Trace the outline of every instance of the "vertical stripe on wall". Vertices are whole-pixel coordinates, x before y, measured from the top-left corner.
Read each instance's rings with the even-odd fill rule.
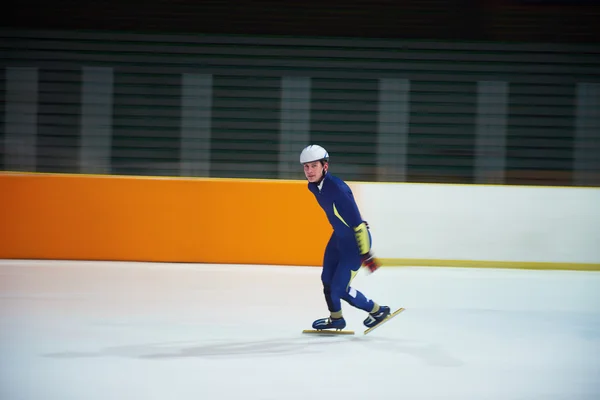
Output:
[[[16,171],[36,171],[36,149],[38,94],[38,69],[27,67],[7,67],[6,73],[5,137],[5,169]]]
[[[406,152],[408,136],[409,116],[409,103],[410,81],[406,79],[386,78],[379,81],[378,139],[378,181],[406,181]]]
[[[104,67],[83,67],[82,79],[81,132],[80,161],[80,172],[85,173],[109,174],[111,170],[110,159],[111,150],[113,103],[113,69]]]
[[[166,69],[160,73],[149,73],[144,66],[135,64],[125,68],[115,68],[114,74],[113,115],[113,131],[111,143],[111,174],[136,175],[175,176],[180,175],[181,139],[181,98],[182,80],[181,73]]]
[[[281,77],[253,75],[249,72],[242,75],[213,75],[211,135],[210,144],[210,176],[216,178],[277,179],[279,175],[279,156],[281,129]]]
[[[72,69],[64,69],[60,67],[51,65],[39,69],[38,80],[38,91],[36,147],[36,171],[43,173],[77,173],[80,169],[80,144],[82,92],[82,68]]]
[[[600,84],[596,83],[580,83],[577,85],[576,104],[576,130],[574,170],[574,185],[600,185]]]
[[[379,79],[368,77],[363,78],[347,77],[340,73],[338,77],[315,77],[311,78],[310,99],[310,142],[325,146],[331,157],[330,167],[332,172],[343,179],[351,181],[376,181],[377,149],[378,144],[377,133],[379,98]]]
[[[491,183],[500,184],[504,182],[504,177],[506,161],[506,134],[507,114],[508,82],[496,81],[479,81],[478,88],[476,126],[476,150],[475,171],[476,183]]]
[[[180,176],[195,176],[208,177],[210,173],[210,153],[213,77],[209,74],[193,74],[187,73],[182,75],[181,128],[181,153]]]
[[[291,179],[301,177],[302,172],[299,162],[299,156],[302,148],[308,144],[310,135],[310,91],[311,83],[310,78],[304,77],[282,77],[281,104],[281,118],[280,127],[281,133],[279,157],[279,178],[286,179]]]

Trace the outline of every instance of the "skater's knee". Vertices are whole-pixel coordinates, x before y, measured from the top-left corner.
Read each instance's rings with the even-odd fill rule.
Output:
[[[324,285],[323,290],[326,298],[333,299],[343,299],[346,295],[347,293],[344,287],[337,285]]]
[[[331,285],[329,288],[331,294],[334,296],[341,298],[343,298],[347,293],[346,287],[341,285]]]

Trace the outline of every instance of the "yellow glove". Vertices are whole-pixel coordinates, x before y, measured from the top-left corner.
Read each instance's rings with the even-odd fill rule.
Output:
[[[368,268],[371,273],[376,271],[381,265],[377,259],[370,253],[371,245],[368,229],[368,225],[364,222],[354,228],[355,236],[361,256],[362,264]]]
[[[363,222],[354,228],[355,236],[358,246],[360,254],[363,255],[370,251],[371,245],[369,234],[367,226],[365,222]]]

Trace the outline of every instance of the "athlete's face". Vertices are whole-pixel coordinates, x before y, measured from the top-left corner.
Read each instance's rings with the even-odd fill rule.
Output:
[[[328,163],[323,164],[319,161],[313,161],[315,162],[304,163],[304,171],[305,175],[309,182],[318,182],[326,171],[328,167]]]

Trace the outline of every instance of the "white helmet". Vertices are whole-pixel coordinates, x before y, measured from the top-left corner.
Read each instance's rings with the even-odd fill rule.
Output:
[[[300,157],[300,163],[302,164],[310,162],[319,161],[323,160],[329,162],[329,155],[327,151],[322,147],[318,145],[309,145],[302,150]]]

